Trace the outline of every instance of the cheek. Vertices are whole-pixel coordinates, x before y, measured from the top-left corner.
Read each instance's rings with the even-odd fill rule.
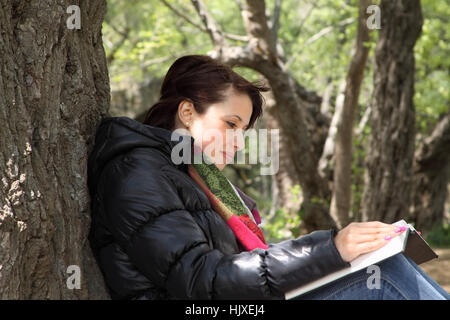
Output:
[[[220,123],[209,121],[206,126],[203,124],[196,129],[194,137],[196,141],[201,141],[203,150],[208,145],[211,150],[214,149],[221,148],[225,145],[226,133],[225,127],[220,125]]]
[[[202,148],[204,151],[207,147],[211,155],[211,156],[215,156],[215,152],[216,150],[220,150],[222,147],[221,143],[219,138],[213,135],[209,135],[205,134],[203,137],[202,142]]]

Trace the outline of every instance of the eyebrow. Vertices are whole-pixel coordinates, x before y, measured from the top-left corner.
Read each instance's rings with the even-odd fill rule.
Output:
[[[230,116],[234,116],[237,117],[242,123],[242,118],[238,115],[237,114],[234,114]]]
[[[243,122],[242,118],[238,115],[236,114],[231,115],[229,116],[234,116],[238,118],[240,121],[241,122]],[[246,126],[243,127],[248,129],[249,125],[248,123]]]

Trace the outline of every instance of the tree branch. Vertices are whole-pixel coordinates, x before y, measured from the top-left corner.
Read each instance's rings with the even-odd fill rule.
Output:
[[[160,0],[162,3],[178,16],[201,31],[204,32],[208,32],[207,28],[206,28],[202,25],[197,23],[189,17],[173,6],[166,0]],[[222,33],[224,37],[233,40],[247,42],[249,41],[249,36],[231,34],[229,33]]]
[[[145,61],[145,62],[140,65],[140,69],[141,67],[143,69],[148,67],[151,65],[156,64],[160,64],[170,60],[171,59],[173,59],[173,56],[168,56],[164,57],[160,57]]]
[[[321,113],[323,114],[331,117],[330,107],[331,105],[331,100],[334,88],[334,86],[331,78],[328,78],[328,83],[324,91],[320,108]]]
[[[371,107],[369,104],[366,108],[362,118],[361,119],[359,123],[358,127],[355,132],[356,135],[358,136],[363,133],[363,131],[366,125],[369,120],[370,115],[371,111]]]
[[[207,9],[202,0],[191,0],[191,1],[200,17],[201,18],[207,33],[208,33],[214,45],[218,47],[223,47],[225,43],[224,35],[216,22],[213,18],[209,13]]]
[[[274,9],[272,23],[272,34],[274,41],[275,45],[277,43],[279,26],[280,26],[279,21],[280,16],[281,12],[281,1],[283,0],[275,0],[275,4]]]
[[[299,35],[305,23],[310,16],[312,12],[313,9],[317,7],[317,6],[316,2],[313,2],[308,9],[308,10],[304,16],[301,21],[298,25],[297,29],[292,33],[295,39],[296,38],[299,36]]]
[[[445,201],[447,194],[447,187],[450,180],[450,113],[448,113],[435,127],[431,135],[420,144],[415,153],[413,169],[414,175],[414,181],[412,193],[412,197],[413,201],[410,210],[411,220],[414,221],[415,225],[422,230],[430,230],[436,225],[441,223],[444,215]]]
[[[244,11],[243,10],[243,5],[241,0],[234,0],[234,1],[238,7],[240,12]]]
[[[333,31],[336,27],[340,27],[348,25],[354,22],[356,18],[348,18],[339,22],[338,24],[324,28],[317,33],[311,37],[302,45],[300,49],[298,49],[296,54],[293,54],[290,58],[286,63],[284,67],[287,69],[294,62],[297,57],[303,50],[306,47],[312,43],[316,41],[327,34]]]
[[[107,64],[109,65],[114,61],[115,57],[115,55],[117,52],[122,46],[129,36],[130,30],[128,26],[127,25],[123,31],[117,29],[114,25],[110,24],[108,24],[113,30],[121,36],[120,40],[112,46],[111,50],[107,57]]]
[[[338,92],[336,99],[335,109],[330,126],[328,130],[328,134],[326,139],[321,157],[318,164],[318,169],[319,173],[322,177],[327,179],[332,180],[333,167],[332,159],[335,151],[336,137],[339,124],[342,118],[343,109],[344,103],[346,82],[343,78],[339,87]]]
[[[355,20],[355,18],[347,18],[340,22],[336,25],[327,27],[323,29],[311,37],[306,41],[302,47],[302,49],[308,45],[314,42],[325,35],[331,32],[337,27],[345,26],[354,22]]]
[[[420,166],[416,167],[423,171],[427,167],[433,167],[435,168],[441,165],[450,161],[450,113],[448,113],[440,120],[429,137],[426,138],[420,145],[416,152],[415,160]]]
[[[247,0],[242,12],[242,14],[247,31],[250,37],[250,43],[252,43],[255,52],[267,57],[269,61],[276,65],[280,64],[277,56],[276,45],[271,30],[269,29],[266,15],[265,2],[258,0]]]

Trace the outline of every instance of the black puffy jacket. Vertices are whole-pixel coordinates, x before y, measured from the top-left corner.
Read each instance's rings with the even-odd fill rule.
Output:
[[[350,265],[341,259],[333,240],[336,230],[320,230],[296,239],[269,245],[268,250],[256,249],[250,252],[242,252],[232,231],[219,215],[213,211],[207,197],[190,177],[185,164],[176,165],[170,160],[171,149],[179,142],[171,141],[171,131],[146,125],[126,117],[104,118],[97,130],[94,147],[88,158],[88,182],[91,199],[92,219],[89,240],[98,264],[102,272],[112,299],[283,299],[286,291]]]

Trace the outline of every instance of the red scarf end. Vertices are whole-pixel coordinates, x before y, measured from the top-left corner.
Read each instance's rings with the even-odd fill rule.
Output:
[[[238,217],[233,215],[227,222],[230,227],[233,231],[235,235],[247,251],[250,251],[257,248],[264,249],[269,249],[268,245],[263,242],[255,233],[248,228],[242,220]],[[245,216],[240,216],[241,218]]]

